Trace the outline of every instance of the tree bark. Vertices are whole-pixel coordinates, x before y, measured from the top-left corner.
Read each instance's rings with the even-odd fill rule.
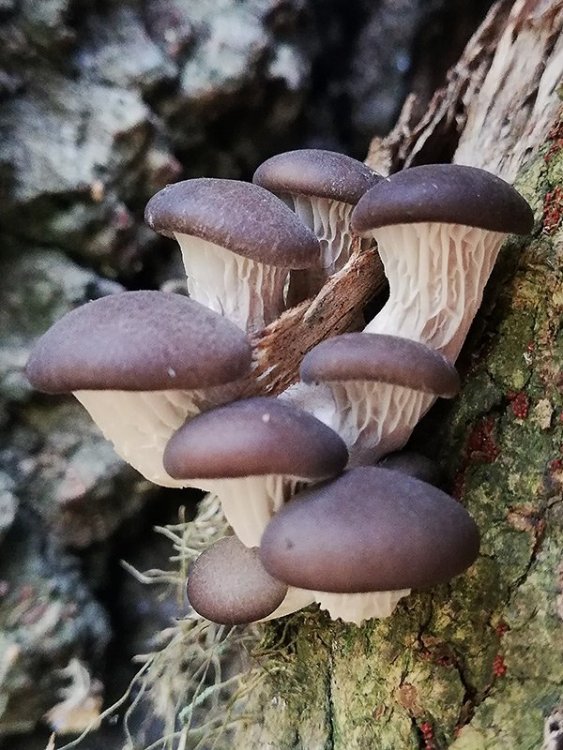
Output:
[[[450,409],[441,409],[441,423],[433,422],[433,441],[451,491],[477,520],[482,536],[481,556],[468,573],[443,586],[404,598],[391,618],[358,627],[330,621],[320,612],[309,610],[268,628],[265,645],[278,644],[257,668],[265,671],[261,689],[253,691],[251,717],[238,732],[237,748],[325,750],[410,750],[415,748],[465,750],[535,750],[561,747],[558,707],[563,699],[563,326],[563,231],[560,224],[563,207],[563,122],[560,99],[563,64],[563,1],[520,0],[496,4],[420,120],[412,123],[413,101],[408,101],[396,130],[385,140],[373,142],[368,160],[374,166],[390,170],[434,160],[451,143],[454,162],[483,167],[515,183],[535,209],[536,225],[531,239],[507,241],[486,293],[484,303],[459,362],[464,380],[463,392]]]

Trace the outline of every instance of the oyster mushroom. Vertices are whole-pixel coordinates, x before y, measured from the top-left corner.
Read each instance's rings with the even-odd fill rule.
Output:
[[[442,353],[452,362],[456,359],[482,299],[483,291],[502,243],[508,234],[529,234],[533,224],[533,214],[528,204],[513,187],[499,178],[481,169],[451,164],[434,164],[407,169],[379,182],[362,197],[353,212],[351,223],[354,231],[376,239],[390,287],[389,299],[383,308],[365,328],[366,332],[392,334],[423,342]]]
[[[184,296],[156,291],[135,291],[110,295],[91,302],[68,313],[46,332],[35,345],[26,368],[27,378],[36,389],[49,393],[73,393],[88,411],[107,439],[112,442],[118,454],[152,482],[163,486],[178,487],[186,484],[174,480],[165,472],[162,462],[164,447],[173,433],[188,418],[206,409],[234,398],[239,394],[251,365],[251,348],[246,336],[236,325]]]
[[[215,542],[197,558],[190,568],[187,588],[188,598],[195,611],[202,616],[216,623],[229,625],[244,624],[283,617],[314,602],[314,592],[294,588],[272,578],[265,570],[260,560],[258,547],[248,548],[235,536],[229,536]]]
[[[329,478],[343,470],[348,458],[346,447],[338,435],[310,414],[274,398],[256,397],[234,402],[199,415],[181,427],[169,441],[164,454],[164,465],[168,473],[177,480],[186,480],[218,495],[227,520],[241,541],[248,547],[258,546],[263,530],[272,516],[293,494],[297,487]]]
[[[320,263],[320,246],[314,235],[279,198],[259,186],[233,180],[213,178],[197,178],[169,185],[152,197],[146,207],[145,220],[154,230],[178,239],[187,276],[190,297],[231,320],[244,330],[259,330],[276,319],[285,308],[284,291],[290,268],[305,269]]]
[[[198,614],[216,623],[231,625],[251,623],[272,614],[281,604],[287,593],[287,585],[274,579],[266,572],[259,559],[258,549],[244,546],[235,535],[220,539],[200,554],[189,570],[187,589],[189,602]]]
[[[317,149],[303,149],[282,153],[271,157],[258,167],[253,176],[253,182],[279,195],[297,214],[306,226],[313,230],[319,241],[322,251],[322,268],[291,272],[291,287],[299,289],[292,294],[295,302],[317,293],[326,279],[344,266],[349,258],[354,237],[365,245],[371,245],[371,240],[362,240],[350,229],[350,219],[353,208],[365,192],[383,178],[362,162],[341,153]]]
[[[336,479],[302,491],[276,514],[265,529],[260,547],[261,561],[270,575],[292,586],[315,591],[315,600],[334,617],[359,624],[365,619],[389,616],[400,598],[408,594],[410,589],[437,585],[459,575],[473,563],[479,551],[479,533],[474,522],[462,506],[439,489],[401,473],[376,467],[362,467],[347,471]]]
[[[451,398],[458,393],[460,385],[459,377],[454,367],[441,355],[422,343],[399,337],[380,334],[352,333],[337,336],[322,342],[305,355],[300,370],[303,385],[298,386],[293,396],[289,389],[285,397],[303,404],[308,404],[313,413],[339,434],[347,445],[350,455],[349,466],[371,464],[384,455],[404,446],[417,423],[438,397]]]

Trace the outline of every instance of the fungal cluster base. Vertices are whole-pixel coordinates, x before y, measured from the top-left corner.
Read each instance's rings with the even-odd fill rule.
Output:
[[[385,178],[347,155],[307,149],[273,156],[256,170],[253,183],[211,178],[191,179],[167,186],[148,202],[145,219],[153,229],[178,241],[186,271],[188,296],[157,291],[122,292],[95,300],[67,314],[39,339],[27,365],[27,375],[34,388],[50,393],[74,393],[121,456],[154,484],[171,487],[197,487],[217,494],[234,533],[206,549],[191,567],[188,583],[189,602],[200,615],[217,623],[238,624],[284,616],[315,601],[333,617],[358,624],[371,617],[387,617],[410,589],[443,583],[467,569],[479,554],[479,531],[464,507],[433,485],[432,469],[424,459],[401,451],[419,420],[438,398],[454,398],[461,384],[454,366],[504,237],[511,233],[528,234],[534,221],[530,207],[510,185],[483,170],[448,164],[414,167]],[[362,331],[331,337],[303,354],[299,380],[278,396],[261,396],[251,338],[295,303],[314,297],[327,279],[376,242],[389,284],[389,299]]]

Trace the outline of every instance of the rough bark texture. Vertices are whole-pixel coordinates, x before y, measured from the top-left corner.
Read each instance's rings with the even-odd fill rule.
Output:
[[[355,628],[310,612],[295,617],[284,632],[284,649],[267,664],[271,677],[257,700],[261,721],[249,722],[237,740],[241,747],[316,750],[451,748],[457,750],[535,750],[561,747],[558,707],[563,698],[563,556],[563,231],[562,224],[563,122],[560,106],[563,38],[563,6],[561,2],[498,3],[420,124],[410,123],[408,108],[397,131],[385,142],[373,144],[371,163],[393,167],[412,160],[422,161],[433,151],[437,132],[459,144],[453,160],[481,166],[512,179],[534,207],[537,221],[531,241],[507,241],[461,361],[464,368],[464,392],[434,430],[433,443],[447,476],[447,486],[477,519],[483,537],[480,558],[467,574],[431,592],[419,592],[402,601],[392,618]],[[280,633],[271,629],[272,643]]]

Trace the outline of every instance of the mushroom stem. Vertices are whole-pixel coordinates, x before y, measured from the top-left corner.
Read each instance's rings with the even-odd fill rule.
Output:
[[[279,475],[264,475],[225,479],[198,479],[190,480],[189,485],[199,487],[218,495],[226,519],[241,542],[248,547],[255,547],[259,546],[263,531],[273,516],[301,485],[310,484],[306,480]]]
[[[161,391],[85,390],[75,391],[74,396],[84,406],[107,440],[112,443],[117,454],[150,481],[161,486],[175,488],[200,486],[191,482],[173,479],[165,470],[163,464],[163,453],[166,445],[175,431],[186,421],[202,412],[238,397],[245,383],[240,380],[229,384],[194,390],[165,390]]]
[[[384,455],[400,449],[406,444],[415,426],[436,400],[436,396],[408,388],[379,382],[357,381],[334,382],[323,384],[311,384],[299,383],[289,388],[281,397],[308,411],[325,424],[339,434],[347,446],[349,453],[348,467],[373,464]]]
[[[318,239],[321,249],[321,265],[317,268],[290,271],[289,304],[294,304],[319,292],[327,279],[335,273],[342,269],[349,259],[352,252],[354,239],[360,244],[360,248],[372,246],[373,242],[371,238],[361,238],[350,230],[350,217],[355,206],[344,202],[316,196],[292,195],[287,193],[284,197],[305,225],[311,229]]]
[[[300,588],[290,586],[284,599],[277,609],[259,622],[263,622],[287,616],[314,603],[315,599],[315,592]]]
[[[198,411],[190,391],[166,391],[144,392],[122,391],[77,391],[73,394],[85,408],[101,430],[105,438],[112,443],[117,454],[150,481],[161,486],[178,488],[186,485],[169,476],[163,467],[162,460],[164,449],[171,436],[187,418],[194,416]]]
[[[285,310],[284,297],[284,286],[289,272],[287,268],[273,266],[264,264],[234,253],[210,241],[186,234],[176,233],[175,236],[180,246],[187,279],[188,292],[191,298],[229,319],[244,330],[259,330],[277,318]]]
[[[323,610],[327,610],[333,620],[340,619],[346,622],[352,622],[359,626],[365,620],[373,618],[385,618],[390,616],[396,607],[399,599],[410,594],[410,589],[388,591],[345,594],[322,592],[318,591],[314,592],[315,600]]]
[[[336,415],[339,423],[332,427],[343,439],[349,450],[349,467],[364,465],[373,463],[383,456],[401,448],[406,444],[415,426],[430,408],[436,399],[434,395],[425,393],[401,386],[375,382],[359,381],[330,382],[336,405]]]
[[[472,321],[482,300],[483,291],[506,234],[483,230],[463,225],[422,222],[381,227],[372,230],[389,283],[389,299],[382,309],[364,330],[370,333],[382,333],[400,336],[425,343],[454,362],[460,351]]]

